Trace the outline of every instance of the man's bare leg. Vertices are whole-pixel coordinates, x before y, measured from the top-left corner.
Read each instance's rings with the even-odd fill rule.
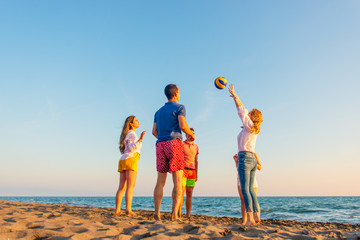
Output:
[[[183,172],[181,169],[180,171],[176,171],[172,172],[174,188],[173,186],[173,202],[172,211],[171,220],[176,220],[178,219],[178,215],[181,197],[182,191],[182,182]]]
[[[160,209],[162,199],[163,195],[163,189],[166,181],[167,173],[164,173],[158,172],[158,176],[156,185],[154,191],[154,204],[155,208],[154,217],[156,220],[161,220]]]
[[[185,186],[182,186],[182,193],[180,201],[179,212],[178,211],[179,218],[181,218],[183,203],[184,196],[185,190]]]

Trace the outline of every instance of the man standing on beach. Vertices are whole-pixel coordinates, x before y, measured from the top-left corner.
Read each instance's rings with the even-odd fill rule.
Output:
[[[174,84],[170,84],[165,87],[164,93],[169,101],[155,113],[154,122],[152,133],[158,139],[156,145],[156,163],[158,175],[157,182],[154,191],[154,199],[155,211],[154,216],[156,220],[161,220],[160,209],[163,194],[163,190],[168,172],[172,173],[174,187],[173,185],[172,199],[173,198],[171,219],[174,220],[178,219],[178,214],[182,192],[182,179],[184,167],[184,148],[182,140],[182,131],[193,139],[195,139],[194,134],[189,128],[185,117],[186,113],[185,106],[177,103],[180,98],[180,93],[178,87]]]

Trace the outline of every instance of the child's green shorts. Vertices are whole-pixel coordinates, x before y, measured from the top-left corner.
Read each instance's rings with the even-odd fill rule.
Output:
[[[183,173],[183,184],[181,185],[188,187],[193,187],[195,186],[196,178],[196,170],[190,169],[185,168],[184,172]]]

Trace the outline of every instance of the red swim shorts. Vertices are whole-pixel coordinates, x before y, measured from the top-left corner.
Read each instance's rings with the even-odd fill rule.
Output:
[[[184,170],[184,150],[183,143],[182,141],[178,139],[174,139],[174,140],[159,142],[156,144],[156,163],[157,171],[162,173],[175,171]]]

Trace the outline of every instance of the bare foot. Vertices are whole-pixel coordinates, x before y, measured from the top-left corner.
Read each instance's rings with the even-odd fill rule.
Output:
[[[160,221],[161,221],[161,215],[159,214],[154,214],[154,219]]]
[[[122,210],[118,211],[116,211],[115,216],[120,216],[124,214],[120,211]]]
[[[250,226],[251,225],[256,225],[256,223],[255,222],[247,221],[244,225]]]
[[[261,221],[259,213],[254,213],[254,220],[256,223],[260,223]]]
[[[171,215],[171,220],[174,221],[174,220],[178,220],[180,218],[176,215],[178,214],[175,214],[173,211]]]
[[[130,211],[126,211],[126,215],[129,216],[135,216],[136,214],[134,212]]]
[[[247,221],[247,217],[246,216],[241,219],[242,221],[242,225],[246,225],[245,224]]]
[[[254,217],[252,212],[248,212],[246,213],[247,217],[246,215],[246,220],[244,225],[255,225],[255,222]]]

